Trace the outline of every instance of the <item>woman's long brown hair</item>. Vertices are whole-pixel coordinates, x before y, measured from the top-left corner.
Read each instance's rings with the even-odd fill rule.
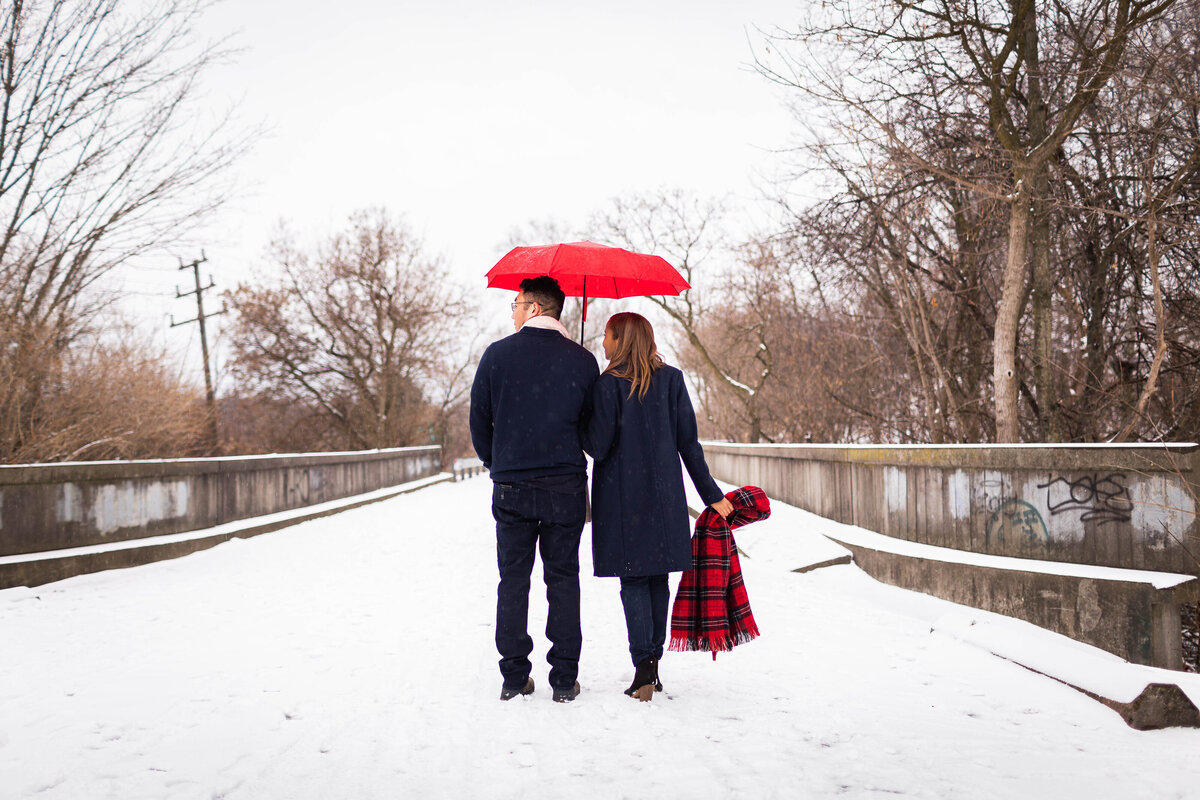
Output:
[[[641,402],[649,390],[652,374],[664,365],[658,354],[652,326],[644,316],[630,312],[622,312],[611,316],[606,325],[606,330],[611,330],[616,343],[616,349],[605,372],[630,381],[631,385],[629,398],[636,394]]]

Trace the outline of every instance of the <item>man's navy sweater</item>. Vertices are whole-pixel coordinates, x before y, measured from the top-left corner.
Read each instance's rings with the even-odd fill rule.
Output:
[[[519,331],[490,345],[481,357],[471,390],[470,429],[474,449],[495,482],[519,482],[557,476],[586,474],[586,463],[581,444],[581,436],[590,415],[592,386],[600,372],[593,354],[556,331],[526,326]]]

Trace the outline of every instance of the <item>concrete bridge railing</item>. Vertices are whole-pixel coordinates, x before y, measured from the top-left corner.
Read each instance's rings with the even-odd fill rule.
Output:
[[[703,445],[713,474],[726,481],[761,486],[768,495],[829,518],[882,534],[880,539],[845,541],[860,565],[879,579],[970,605],[1016,616],[1113,652],[1132,662],[1181,668],[1179,604],[1195,600],[1200,569],[1200,524],[1196,519],[1200,489],[1200,448],[1193,444],[1141,445],[880,446],[708,444]],[[888,539],[927,545],[925,550],[889,546]],[[992,559],[973,563],[957,554],[966,552]]]
[[[441,449],[438,445],[366,451],[208,458],[0,466],[0,587],[39,584],[84,572],[132,565],[192,552],[232,537],[274,529],[306,517],[293,511],[309,508],[344,508],[346,499],[360,497],[440,473]],[[231,525],[229,533],[189,538],[185,533],[212,529]],[[243,520],[261,520],[259,525],[237,526]]]

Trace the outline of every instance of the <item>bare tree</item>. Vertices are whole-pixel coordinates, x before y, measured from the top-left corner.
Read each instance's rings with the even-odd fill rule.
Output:
[[[957,182],[964,188],[1007,202],[1006,256],[993,328],[992,362],[996,439],[1013,442],[1020,438],[1019,400],[1022,384],[1017,350],[1024,309],[1032,301],[1035,389],[1025,397],[1038,400],[1049,423],[1043,434],[1056,437],[1050,314],[1053,277],[1050,268],[1051,165],[1086,112],[1119,69],[1131,36],[1169,10],[1175,0],[1082,0],[1070,3],[996,2],[968,3],[940,0],[872,6],[845,0],[824,5],[801,31],[777,36],[775,42],[805,48],[811,57],[760,60],[765,75],[800,89],[831,112],[824,122],[843,135],[846,149],[865,143],[875,152],[890,152],[894,163],[932,178]],[[953,153],[965,147],[981,150],[1000,167],[989,174],[956,172]]]
[[[1067,212],[1071,221],[1103,215],[1108,220],[1097,250],[1104,255],[1089,277],[1102,288],[1099,296],[1118,309],[1107,325],[1089,326],[1089,348],[1106,356],[1092,358],[1082,372],[1092,389],[1117,400],[1105,416],[1105,437],[1162,439],[1176,432],[1193,437],[1198,426],[1186,423],[1186,409],[1200,399],[1195,367],[1200,325],[1196,312],[1200,291],[1195,282],[1200,228],[1200,5],[1193,0],[1180,0],[1164,16],[1162,22],[1139,32],[1128,45],[1128,67],[1116,75],[1080,128],[1086,147],[1071,141],[1070,187],[1074,204]],[[1089,309],[1089,320],[1102,315]]]
[[[286,232],[270,247],[277,275],[271,279],[240,286],[228,296],[235,317],[232,336],[232,369],[244,393],[302,405],[324,422],[331,432],[325,444],[344,447],[374,448],[430,443],[443,419],[463,403],[469,386],[470,307],[463,289],[453,283],[438,259],[426,255],[420,241],[400,222],[381,210],[353,214],[347,231],[335,234],[311,249],[302,248]]]
[[[220,201],[210,184],[245,148],[248,137],[232,137],[224,120],[205,127],[189,111],[199,78],[222,54],[218,46],[197,42],[191,29],[207,0],[158,0],[146,4],[123,0],[11,0],[0,7],[0,458],[10,459],[40,435],[47,382],[68,348],[80,337],[100,306],[99,295],[91,291],[99,278],[124,261],[171,241]]]
[[[681,350],[690,349],[709,380],[720,382],[742,407],[740,416],[746,424],[742,436],[755,443],[763,437],[762,414],[758,393],[772,371],[765,325],[749,316],[742,317],[739,335],[752,344],[747,352],[733,351],[721,346],[731,333],[712,327],[716,317],[731,325],[734,319],[732,298],[725,295],[746,286],[751,295],[767,287],[766,283],[731,278],[736,266],[764,255],[750,246],[744,248],[724,229],[725,201],[693,196],[679,189],[615,198],[607,207],[593,215],[588,226],[589,236],[597,241],[662,256],[673,264],[692,288],[678,297],[654,296],[647,298],[670,320],[681,339]],[[746,276],[766,278],[767,257],[762,259]],[[746,383],[736,375],[747,372],[745,358],[755,365]],[[715,291],[722,296],[717,303],[706,302]]]

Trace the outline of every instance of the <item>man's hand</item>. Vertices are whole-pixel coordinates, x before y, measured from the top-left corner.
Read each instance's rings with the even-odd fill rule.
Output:
[[[733,513],[734,508],[731,502],[726,498],[722,498],[722,499],[710,505],[723,519],[727,519],[730,514]]]

